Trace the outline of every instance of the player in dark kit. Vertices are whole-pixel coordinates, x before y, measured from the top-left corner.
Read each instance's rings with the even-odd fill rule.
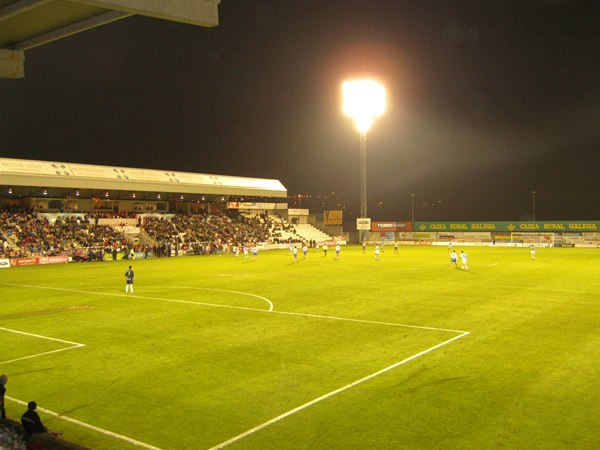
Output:
[[[133,288],[134,278],[134,271],[132,270],[132,266],[129,266],[129,268],[125,273],[126,281],[126,285],[125,292],[128,293],[129,291],[134,292]]]

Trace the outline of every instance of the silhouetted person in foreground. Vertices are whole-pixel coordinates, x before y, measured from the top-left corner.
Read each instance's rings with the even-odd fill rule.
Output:
[[[37,405],[36,401],[30,401],[28,404],[28,410],[22,415],[21,422],[24,428],[26,434],[28,438],[37,433],[48,433],[55,436],[60,436],[63,432],[53,432],[47,429],[42,422],[40,417],[36,411]]]
[[[1,423],[5,420],[6,416],[5,405],[5,395],[6,391],[5,384],[6,384],[8,379],[7,375],[3,374],[0,377],[0,423]]]

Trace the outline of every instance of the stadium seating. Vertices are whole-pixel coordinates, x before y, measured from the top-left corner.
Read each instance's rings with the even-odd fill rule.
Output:
[[[135,236],[126,234],[128,228],[136,228],[117,222],[113,225],[98,224],[103,220],[96,215],[72,214],[39,214],[30,210],[18,209],[8,210],[0,211],[0,256],[5,258],[55,256],[71,256],[75,262],[102,259],[105,254],[114,255],[116,251],[127,255],[131,250],[140,251],[151,248],[155,256],[215,253],[226,251],[232,247],[258,243],[276,244],[331,240],[331,237],[321,232],[311,225],[291,225],[281,217],[264,214],[234,213],[230,215],[220,212],[213,212],[209,214],[193,214],[147,215],[135,222],[139,228]]]
[[[332,239],[329,235],[323,232],[310,224],[297,224],[295,226],[297,234],[302,237],[303,240],[308,241],[313,241],[319,242],[328,241]]]

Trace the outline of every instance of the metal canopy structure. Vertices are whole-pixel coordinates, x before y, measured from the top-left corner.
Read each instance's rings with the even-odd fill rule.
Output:
[[[108,192],[111,199],[144,199],[179,200],[183,197],[186,201],[214,200],[231,196],[287,198],[287,190],[278,180],[240,177],[126,167],[92,165],[61,162],[0,158],[0,188],[1,196],[6,198],[29,197],[67,198],[76,196],[82,198],[104,197]]]
[[[23,78],[25,73],[24,69],[25,51],[61,38],[137,14],[171,21],[175,21],[205,27],[212,27],[218,25],[218,6],[221,0],[47,0],[0,0],[0,78]]]

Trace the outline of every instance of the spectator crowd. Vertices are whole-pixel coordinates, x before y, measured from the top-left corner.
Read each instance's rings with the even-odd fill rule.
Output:
[[[172,215],[150,215],[138,218],[137,225],[147,238],[145,246],[126,238],[124,228],[98,224],[98,214],[87,214],[59,215],[52,221],[45,216],[34,211],[20,208],[5,208],[0,211],[0,258],[17,258],[47,256],[71,256],[75,261],[102,260],[106,254],[115,259],[118,251],[131,258],[137,252],[144,252],[146,257],[150,252],[157,257],[184,254],[210,254],[226,252],[235,247],[239,248],[261,242],[300,242],[300,238],[281,240],[282,225],[286,232],[294,232],[293,226],[282,224],[281,219],[274,220],[266,214],[256,215],[243,215],[236,212],[229,214],[217,212],[194,214],[181,213]]]
[[[0,234],[2,234],[2,241],[0,256],[12,258],[39,256],[71,256],[76,259],[84,254],[87,258],[100,259],[105,249],[126,244],[124,236],[113,227],[105,225],[97,225],[95,219],[92,223],[89,217],[71,216],[60,216],[52,223],[45,217],[37,214],[30,210],[12,208],[0,211]]]

